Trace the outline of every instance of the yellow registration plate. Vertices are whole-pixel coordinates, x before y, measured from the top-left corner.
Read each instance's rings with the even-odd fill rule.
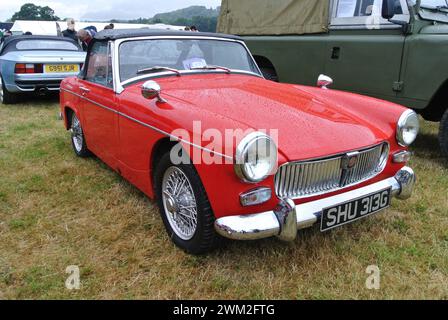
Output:
[[[79,72],[79,65],[75,64],[60,64],[58,65],[45,65],[45,73],[60,73]]]

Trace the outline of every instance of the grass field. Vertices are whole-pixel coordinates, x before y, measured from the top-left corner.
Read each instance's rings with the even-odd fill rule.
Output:
[[[448,163],[439,156],[436,134],[438,126],[424,122],[421,136],[413,149],[416,154],[411,163],[419,178],[415,196],[408,202],[395,202],[390,210],[329,233],[321,234],[317,228],[301,232],[294,243],[286,244],[274,239],[252,242],[232,242],[209,256],[195,257],[185,254],[174,247],[166,235],[156,207],[141,193],[95,158],[84,160],[75,157],[62,122],[57,120],[58,108],[56,100],[37,102],[28,101],[14,106],[0,106],[0,298],[7,299],[90,299],[212,299],[216,298],[253,299],[394,299],[448,299]],[[81,289],[70,291],[65,288],[66,269],[70,264],[79,266],[81,273]],[[377,264],[381,271],[381,289],[366,290],[366,267]]]

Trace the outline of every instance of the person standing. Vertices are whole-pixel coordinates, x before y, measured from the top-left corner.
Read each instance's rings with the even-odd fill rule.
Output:
[[[87,27],[78,31],[77,34],[77,38],[81,41],[82,47],[84,51],[87,51],[88,47],[89,44],[97,32],[96,33],[96,29],[94,26],[90,26],[88,27]]]
[[[75,21],[73,18],[69,18],[68,20],[67,18],[67,29],[62,32],[62,36],[70,38],[76,41],[78,40],[77,35],[77,33],[75,29]]]

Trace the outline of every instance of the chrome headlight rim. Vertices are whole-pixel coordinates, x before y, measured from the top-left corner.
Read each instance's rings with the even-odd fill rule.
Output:
[[[403,112],[399,119],[397,123],[397,126],[396,139],[399,145],[403,147],[408,147],[414,143],[418,135],[420,127],[419,122],[418,116],[416,112],[412,110],[405,110],[407,111]],[[408,126],[410,119],[411,121],[413,116],[417,121],[416,133],[414,139],[410,142],[406,142],[404,136],[404,129]]]
[[[381,155],[380,154],[379,164],[377,170],[378,173],[383,172],[387,165],[389,161],[390,151],[390,145],[388,142],[384,142],[382,146]]]
[[[236,149],[234,169],[236,174],[243,182],[250,183],[258,183],[264,181],[272,172],[278,160],[278,147],[270,136],[261,132],[257,131],[249,134],[241,140]],[[271,170],[266,174],[262,177],[255,178],[248,175],[245,169],[245,160],[247,152],[254,142],[255,143],[260,139],[265,139],[269,141],[273,145],[275,149],[275,157],[271,164]]]

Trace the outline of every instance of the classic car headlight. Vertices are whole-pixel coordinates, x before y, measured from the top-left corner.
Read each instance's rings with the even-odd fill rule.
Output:
[[[420,128],[419,123],[418,115],[414,111],[410,110],[406,110],[401,116],[398,122],[397,127],[397,131],[396,138],[399,144],[404,147],[410,146],[416,139]]]
[[[260,132],[255,132],[246,136],[239,144],[236,150],[235,162],[235,171],[238,177],[245,182],[256,183],[262,181],[273,172],[277,165],[277,147],[272,139],[268,136]]]

